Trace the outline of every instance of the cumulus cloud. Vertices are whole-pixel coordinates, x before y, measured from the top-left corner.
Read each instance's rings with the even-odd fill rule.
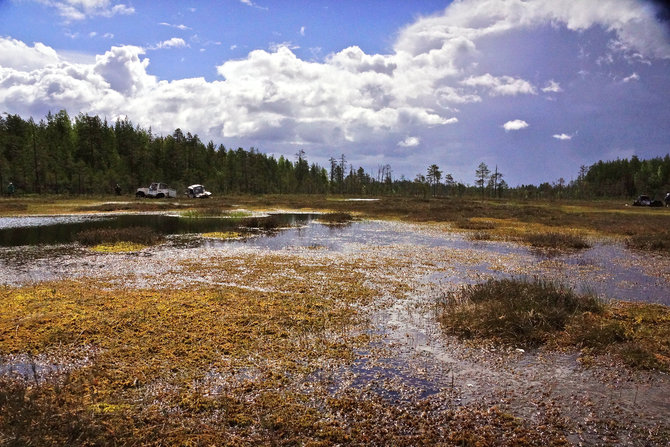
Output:
[[[529,125],[526,121],[518,119],[514,120],[512,120],[507,122],[502,126],[506,132],[520,130],[529,127]]]
[[[0,38],[0,67],[11,68],[20,71],[27,72],[50,65],[61,63],[61,59],[55,50],[39,42],[34,43],[32,47],[20,41],[10,38]]]
[[[443,157],[454,165],[454,175],[460,159],[472,162],[494,156],[483,148],[500,146],[499,122],[507,132],[530,127],[525,120],[504,121],[510,116],[533,116],[533,132],[527,132],[529,148],[518,142],[513,149],[520,154],[541,144],[530,135],[551,136],[557,118],[568,130],[588,121],[590,111],[608,107],[608,114],[597,114],[603,120],[627,113],[621,97],[612,97],[621,90],[621,80],[661,79],[655,91],[668,91],[667,70],[670,59],[670,44],[653,11],[636,0],[567,1],[545,0],[464,0],[452,2],[442,13],[420,19],[400,30],[390,54],[368,54],[356,45],[328,54],[320,63],[301,59],[290,44],[277,44],[266,50],[253,50],[241,59],[225,61],[215,68],[220,78],[214,81],[197,78],[166,81],[152,77],[145,49],[131,46],[113,47],[90,63],[70,63],[50,47],[0,37],[0,108],[15,113],[43,115],[47,110],[65,108],[73,112],[98,113],[109,117],[124,116],[155,131],[169,133],[178,126],[207,138],[268,142],[293,154],[293,143],[337,151],[360,151],[347,154],[352,163],[370,156],[364,150],[387,151],[395,156],[420,144],[434,160]],[[112,11],[115,5],[107,1],[71,1],[81,10]],[[151,49],[187,47],[184,39],[172,38]],[[597,124],[610,135],[625,127],[613,120]],[[551,102],[537,93],[562,93]],[[567,141],[572,135],[554,133],[553,138]],[[610,61],[606,67],[599,60],[606,54]],[[647,76],[649,70],[660,70],[661,75]],[[239,0],[249,6],[258,6],[250,0]],[[568,111],[560,98],[571,101]],[[594,33],[581,41],[587,29]],[[473,171],[471,166],[462,166],[464,172]],[[546,55],[548,46],[558,50]],[[508,179],[516,174],[508,167]]]
[[[396,144],[401,147],[415,147],[419,145],[421,141],[420,138],[413,136],[409,136],[404,139]]]

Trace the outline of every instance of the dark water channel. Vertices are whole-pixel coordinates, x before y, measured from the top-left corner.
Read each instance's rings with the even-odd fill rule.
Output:
[[[118,229],[136,227],[149,227],[156,232],[162,235],[192,234],[223,231],[229,231],[246,226],[262,226],[266,224],[279,227],[303,225],[315,217],[310,214],[275,214],[267,216],[243,218],[209,217],[195,218],[161,214],[145,214],[137,215],[60,216],[36,217],[0,218],[0,247],[12,247],[30,245],[50,245],[71,243],[75,241],[77,233],[85,230],[98,229]]]

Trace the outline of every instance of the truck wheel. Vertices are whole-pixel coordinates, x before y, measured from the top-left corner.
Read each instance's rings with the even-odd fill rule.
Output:
[[[140,192],[136,192],[136,197],[139,198],[144,198],[145,196],[145,194],[143,192],[139,191]]]
[[[160,199],[165,197],[163,193],[160,193],[158,194],[154,197]]]

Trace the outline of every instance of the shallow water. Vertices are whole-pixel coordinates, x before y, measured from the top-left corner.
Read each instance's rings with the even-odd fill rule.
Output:
[[[629,426],[652,426],[670,411],[670,385],[667,376],[625,371],[614,366],[585,369],[576,362],[576,354],[552,353],[488,347],[473,349],[442,333],[434,314],[434,304],[446,291],[493,277],[538,277],[563,283],[577,289],[595,292],[605,299],[620,299],[670,304],[670,260],[632,251],[618,244],[596,243],[592,248],[571,253],[542,252],[509,242],[473,241],[444,227],[381,221],[358,221],[343,225],[323,225],[308,215],[285,215],[287,228],[237,240],[223,240],[201,237],[195,229],[176,233],[167,243],[132,253],[99,254],[71,244],[0,248],[0,284],[16,284],[53,279],[110,277],[117,273],[124,287],[185,287],[204,284],[211,286],[229,284],[241,287],[272,287],[273,275],[286,275],[278,261],[276,271],[255,272],[244,265],[245,260],[277,255],[288,260],[337,268],[359,268],[379,297],[367,311],[373,343],[357,352],[352,363],[336,368],[323,367],[304,381],[328,380],[332,394],[354,387],[397,403],[412,402],[427,398],[447,408],[474,403],[494,405],[532,420],[550,417],[554,408],[566,419],[571,442],[599,445],[612,417],[617,419],[624,437]],[[57,361],[46,359],[41,363],[25,358],[5,359],[8,365],[0,373],[24,376],[27,380],[64,368]],[[239,266],[239,276],[217,269],[202,271],[192,266],[227,259]],[[213,390],[229,379],[213,373],[208,379]],[[407,287],[400,293],[392,288],[399,283]]]
[[[567,253],[543,252],[513,243],[490,241],[471,241],[462,234],[425,226],[383,221],[357,221],[342,225],[327,225],[318,223],[316,214],[287,213],[275,215],[283,228],[237,240],[224,240],[199,237],[203,232],[228,231],[241,225],[239,220],[219,218],[184,218],[166,215],[137,215],[0,218],[0,245],[8,248],[0,248],[0,283],[15,284],[28,281],[55,279],[69,270],[61,268],[78,264],[80,258],[92,258],[88,270],[99,261],[109,265],[112,257],[92,256],[70,241],[77,232],[87,228],[115,228],[137,226],[149,226],[164,234],[175,235],[168,244],[125,256],[125,258],[143,256],[172,256],[176,249],[179,258],[190,257],[196,249],[211,254],[239,250],[260,250],[274,252],[302,252],[363,255],[374,252],[382,256],[397,250],[403,250],[402,256],[413,256],[420,260],[430,258],[433,266],[427,273],[429,282],[446,284],[461,284],[475,282],[488,277],[514,276],[519,277],[539,277],[564,283],[581,292],[593,292],[605,299],[652,302],[670,305],[670,260],[632,251],[619,244],[597,243],[588,249]]]

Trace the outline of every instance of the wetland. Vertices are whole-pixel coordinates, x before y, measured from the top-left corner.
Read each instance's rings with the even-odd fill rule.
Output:
[[[662,249],[640,249],[631,242],[636,234],[662,238],[670,220],[667,210],[630,210],[618,204],[557,203],[553,204],[381,198],[375,201],[344,201],[325,197],[224,197],[206,203],[180,202],[39,201],[0,203],[0,426],[0,444],[13,445],[423,445],[666,445],[670,440],[670,379],[670,256]],[[477,307],[465,330],[454,331],[445,320],[445,308],[471,304],[464,290],[500,281],[540,282],[596,298],[600,306],[579,313],[572,308],[569,321],[537,343],[476,336]],[[143,227],[162,236],[159,240],[127,246],[115,240],[107,251],[77,239],[81,232]],[[604,328],[596,343],[587,342],[595,336],[583,326]],[[496,320],[512,318],[498,311]]]

